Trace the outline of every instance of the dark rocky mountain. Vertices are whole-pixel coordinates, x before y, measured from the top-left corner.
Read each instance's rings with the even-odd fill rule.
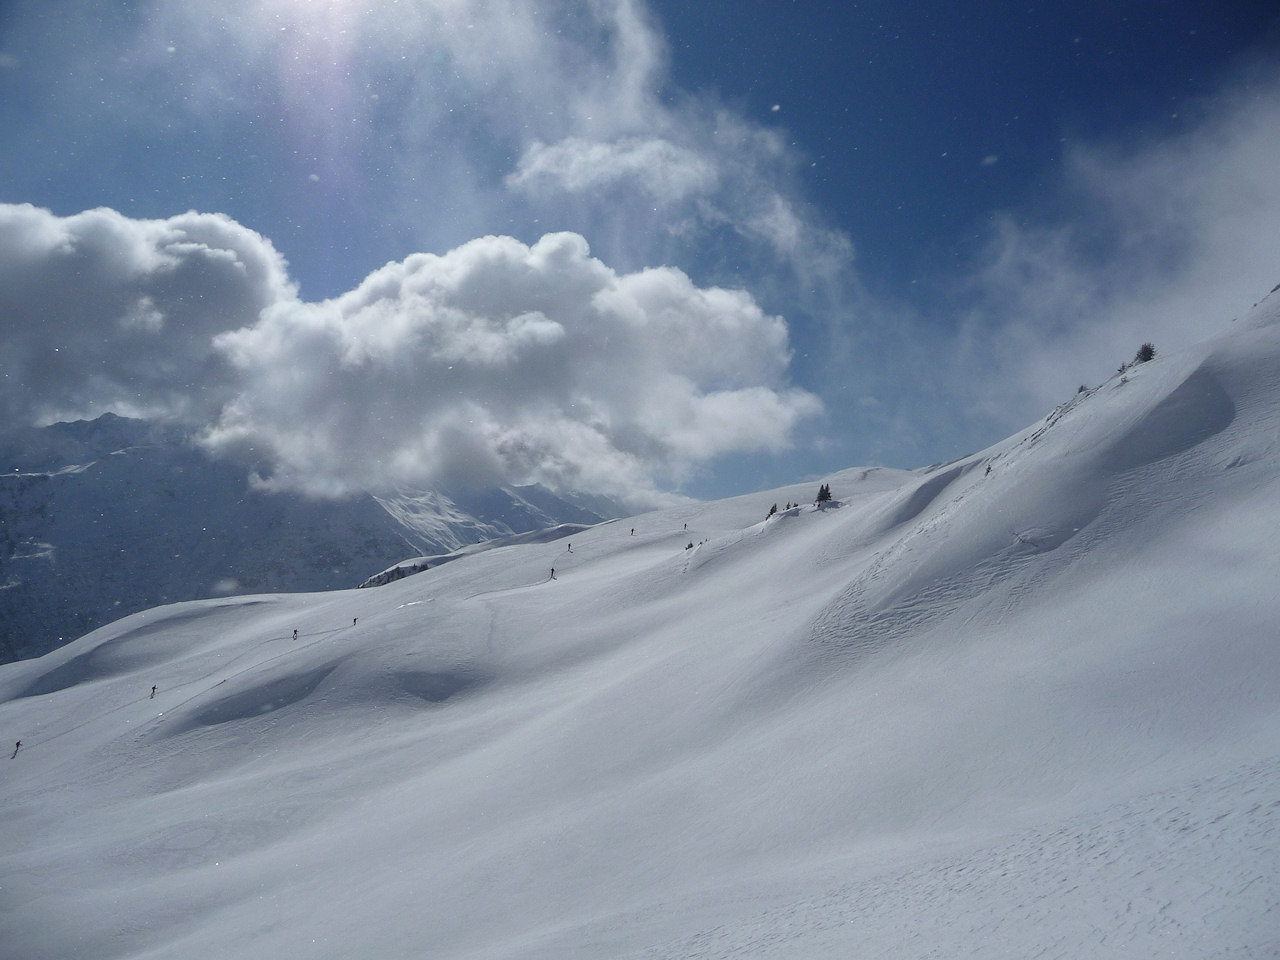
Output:
[[[242,467],[211,459],[177,431],[109,414],[97,419],[10,431],[0,439],[0,663],[37,656],[117,618],[164,603],[229,594],[316,591],[354,587],[404,558],[450,553],[465,545],[566,523],[589,524],[620,515],[623,509],[599,498],[562,496],[540,487],[513,487],[455,493],[408,491],[389,497],[363,496],[341,501],[320,501],[251,489]]]

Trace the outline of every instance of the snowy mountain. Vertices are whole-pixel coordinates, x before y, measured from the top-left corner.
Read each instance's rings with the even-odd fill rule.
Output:
[[[813,506],[816,482],[714,503],[689,504],[575,532],[571,538],[486,549],[374,589],[197,600],[133,614],[39,659],[0,666],[0,730],[22,743],[0,780],[0,943],[11,958],[417,958],[581,960],[588,958],[1259,957],[1280,955],[1280,594],[1275,585],[1280,562],[1280,300],[1273,296],[1227,337],[1129,369],[991,449],[925,470],[854,469],[827,478],[834,501]]]
[[[249,487],[244,468],[210,459],[178,433],[108,414],[98,419],[11,432],[0,440],[0,662],[35,656],[124,615],[172,601],[268,591],[311,591],[351,587],[407,556],[447,554],[469,544],[566,522],[595,523],[621,513],[618,506],[590,497],[559,497],[540,487],[507,488],[459,494],[406,493],[393,498],[319,502],[292,495],[262,493]]]

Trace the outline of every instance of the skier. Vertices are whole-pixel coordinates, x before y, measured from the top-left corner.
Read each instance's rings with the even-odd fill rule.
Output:
[[[552,567],[551,570],[550,576],[550,580],[556,580],[554,567]]]
[[[150,695],[149,699],[154,699],[157,691],[157,686],[153,685],[151,689]]]
[[[11,759],[16,758],[22,744],[20,740],[15,743],[15,749],[12,755],[11,754]]]
[[[353,626],[355,626],[358,618],[353,618]]]
[[[293,633],[293,638],[294,640],[298,639],[298,630],[294,628]]]

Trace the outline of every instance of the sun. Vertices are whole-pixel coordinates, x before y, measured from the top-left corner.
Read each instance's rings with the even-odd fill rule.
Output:
[[[269,20],[274,20],[281,30],[302,29],[313,37],[320,36],[331,42],[336,42],[343,36],[356,29],[381,6],[387,6],[385,2],[380,4],[366,0],[258,0],[261,10]]]

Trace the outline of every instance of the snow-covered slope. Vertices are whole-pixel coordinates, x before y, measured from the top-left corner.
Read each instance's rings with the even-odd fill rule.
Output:
[[[373,590],[196,601],[138,613],[37,660],[0,667],[0,730],[23,743],[0,780],[0,947],[14,958],[549,958],[1264,957],[1280,952],[1280,595],[1274,585],[1280,562],[1280,330],[1274,298],[1232,335],[1180,356],[1161,357],[1076,398],[1025,432],[964,460],[920,471],[852,470],[828,478],[836,503],[811,507],[816,483],[658,512],[575,532],[570,540],[490,548]],[[805,502],[765,520],[771,503]]]
[[[379,500],[369,497],[323,503],[292,495],[262,493],[249,487],[243,468],[211,460],[177,434],[163,432],[145,422],[106,415],[98,419],[13,432],[0,439],[0,662],[35,656],[121,616],[165,602],[266,591],[311,591],[350,587],[408,556],[449,552],[464,545],[569,521],[594,522],[619,514],[619,508],[598,501],[555,497],[539,487],[506,488],[450,497],[440,493],[408,493]]]

